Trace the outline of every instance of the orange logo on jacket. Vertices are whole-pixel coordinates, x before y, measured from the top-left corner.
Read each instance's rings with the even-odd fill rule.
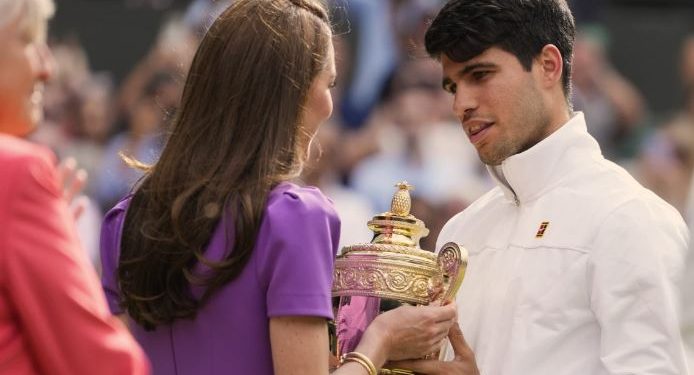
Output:
[[[541,223],[539,228],[536,234],[536,238],[541,238],[544,236],[545,232],[548,227],[549,223],[550,222],[546,221]]]

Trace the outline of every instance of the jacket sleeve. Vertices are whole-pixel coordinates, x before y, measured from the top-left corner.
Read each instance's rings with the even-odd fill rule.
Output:
[[[642,202],[632,201],[624,204],[610,214],[602,224],[595,238],[587,272],[591,305],[601,328],[600,354],[602,363],[610,374],[669,375],[688,374],[679,327],[679,289],[683,265],[687,251],[689,235],[683,220],[673,209],[662,204],[648,205]]]
[[[9,197],[7,231],[10,235],[5,252],[5,286],[28,347],[41,373],[73,375],[86,374],[144,374],[149,372],[149,365],[142,351],[120,321],[109,312],[95,272],[78,243],[73,222],[57,185],[56,170],[48,158],[26,157],[13,170]]]

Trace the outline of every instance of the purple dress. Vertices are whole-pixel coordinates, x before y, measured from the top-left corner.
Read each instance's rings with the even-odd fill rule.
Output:
[[[134,335],[151,360],[154,374],[198,375],[215,374],[244,374],[253,375],[274,374],[269,335],[269,318],[283,316],[312,316],[333,319],[330,294],[334,256],[338,246],[340,222],[331,202],[316,188],[305,188],[289,183],[282,183],[272,190],[268,198],[257,241],[250,260],[239,277],[218,291],[199,311],[194,320],[179,320],[169,326],[159,326],[153,331],[147,331],[133,322],[131,326]],[[103,271],[102,282],[111,310],[115,314],[123,313],[118,304],[118,291],[116,278],[122,225],[130,198],[125,198],[106,214],[102,230],[101,251]],[[233,237],[233,233],[225,233],[225,224],[220,222],[205,253],[209,259],[220,260],[227,250],[228,239]]]

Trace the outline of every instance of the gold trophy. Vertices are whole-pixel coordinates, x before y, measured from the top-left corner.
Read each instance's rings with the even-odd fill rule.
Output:
[[[419,240],[430,233],[423,222],[410,214],[411,202],[409,191],[413,187],[402,181],[392,199],[390,211],[375,216],[366,225],[375,233],[371,243],[347,246],[342,249],[342,254],[336,258],[332,291],[333,297],[339,297],[339,303],[335,319],[333,340],[331,344],[333,353],[338,359],[342,354],[351,352],[355,349],[367,327],[379,313],[392,309],[404,304],[415,305],[428,305],[432,303],[448,303],[453,301],[464,277],[468,258],[467,251],[451,241],[442,247],[437,255],[419,247]],[[409,370],[383,368],[380,374],[414,374]]]

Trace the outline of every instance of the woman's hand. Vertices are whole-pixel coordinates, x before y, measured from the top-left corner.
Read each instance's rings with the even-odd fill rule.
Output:
[[[366,330],[362,339],[362,344],[371,340],[380,340],[385,350],[386,359],[393,361],[408,359],[420,358],[437,351],[441,348],[443,341],[448,335],[449,330],[456,320],[457,315],[456,304],[452,303],[445,306],[402,306],[379,315]]]

